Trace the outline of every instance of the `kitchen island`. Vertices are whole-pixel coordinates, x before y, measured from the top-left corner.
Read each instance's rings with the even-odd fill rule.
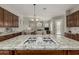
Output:
[[[0,50],[3,51],[1,53],[3,53],[5,51],[4,55],[6,53],[7,54],[7,53],[11,53],[11,54],[58,54],[59,55],[60,54],[64,55],[64,54],[79,54],[79,51],[78,50],[79,50],[79,42],[65,37],[63,36],[60,36],[60,35],[21,35],[4,41],[6,41],[0,42]],[[34,50],[33,47],[29,47],[29,49],[26,48],[26,46],[23,45],[24,42],[28,40],[27,38],[29,38],[31,36],[31,37],[37,37],[40,36],[40,37],[50,37],[53,38],[53,40],[55,41],[55,43],[57,43],[57,46],[52,45],[53,46],[53,48],[52,47],[46,48],[44,47],[44,49],[39,49],[37,47]],[[31,45],[34,46],[34,45]],[[54,47],[56,47],[54,48]],[[49,48],[51,48],[49,49]],[[38,40],[38,39],[37,39]],[[28,46],[28,45],[27,45]],[[7,51],[7,52],[6,52]]]

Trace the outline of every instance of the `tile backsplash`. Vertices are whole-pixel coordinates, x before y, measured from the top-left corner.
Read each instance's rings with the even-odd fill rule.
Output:
[[[75,33],[79,33],[79,27],[72,27],[67,29],[69,30],[67,31],[70,31],[75,34]]]
[[[5,28],[0,28],[0,32],[4,32],[5,30]]]
[[[9,29],[5,28],[0,28],[0,32],[15,32],[20,31],[16,29],[18,28],[7,28]]]

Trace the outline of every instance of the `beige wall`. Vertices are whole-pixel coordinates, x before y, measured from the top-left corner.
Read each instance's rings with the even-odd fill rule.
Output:
[[[62,27],[61,31],[63,36],[63,33],[67,31],[66,26],[66,20],[65,15],[60,15],[62,16],[57,16],[52,18],[50,22],[54,23],[52,25],[52,35],[54,33],[55,35],[56,30],[56,28],[55,24],[56,26],[55,22],[58,20],[61,20],[59,21],[63,20],[62,21],[61,29]]]

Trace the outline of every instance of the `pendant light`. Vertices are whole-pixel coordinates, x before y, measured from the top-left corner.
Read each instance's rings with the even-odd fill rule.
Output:
[[[34,8],[34,14],[32,19],[30,20],[33,21],[39,21],[39,20],[36,16],[36,12],[35,14],[36,10],[36,4],[33,4]]]
[[[36,13],[35,15],[36,7],[35,9],[36,5],[37,4],[33,4],[34,8],[34,15],[33,19],[34,21],[34,31],[38,30],[37,29],[37,25],[36,18]]]
[[[36,19],[36,17],[35,10],[36,12],[35,8],[36,4],[33,4],[34,8],[34,22]]]
[[[35,21],[36,20],[36,16],[35,11],[36,11],[35,8],[36,4],[33,4],[33,10],[34,8],[33,13],[33,19],[32,17],[31,21]]]

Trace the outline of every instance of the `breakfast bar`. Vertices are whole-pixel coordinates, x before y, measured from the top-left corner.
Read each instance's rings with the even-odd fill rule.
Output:
[[[15,55],[20,54],[26,54],[27,55],[32,54],[36,55],[34,54],[47,54],[48,55],[53,54],[60,55],[60,54],[64,55],[67,54],[65,55],[70,54],[79,54],[79,50],[78,52],[79,48],[79,42],[65,37],[64,36],[56,35],[21,35],[16,37],[3,41],[4,42],[0,42],[0,54],[11,54]],[[34,42],[33,44],[33,40],[37,40]],[[48,40],[49,41],[46,40],[47,38]],[[53,39],[53,44],[52,42]],[[38,44],[41,43],[40,45]],[[50,39],[51,37],[51,41]],[[31,42],[32,40],[32,44]],[[49,44],[50,43],[52,44]]]

